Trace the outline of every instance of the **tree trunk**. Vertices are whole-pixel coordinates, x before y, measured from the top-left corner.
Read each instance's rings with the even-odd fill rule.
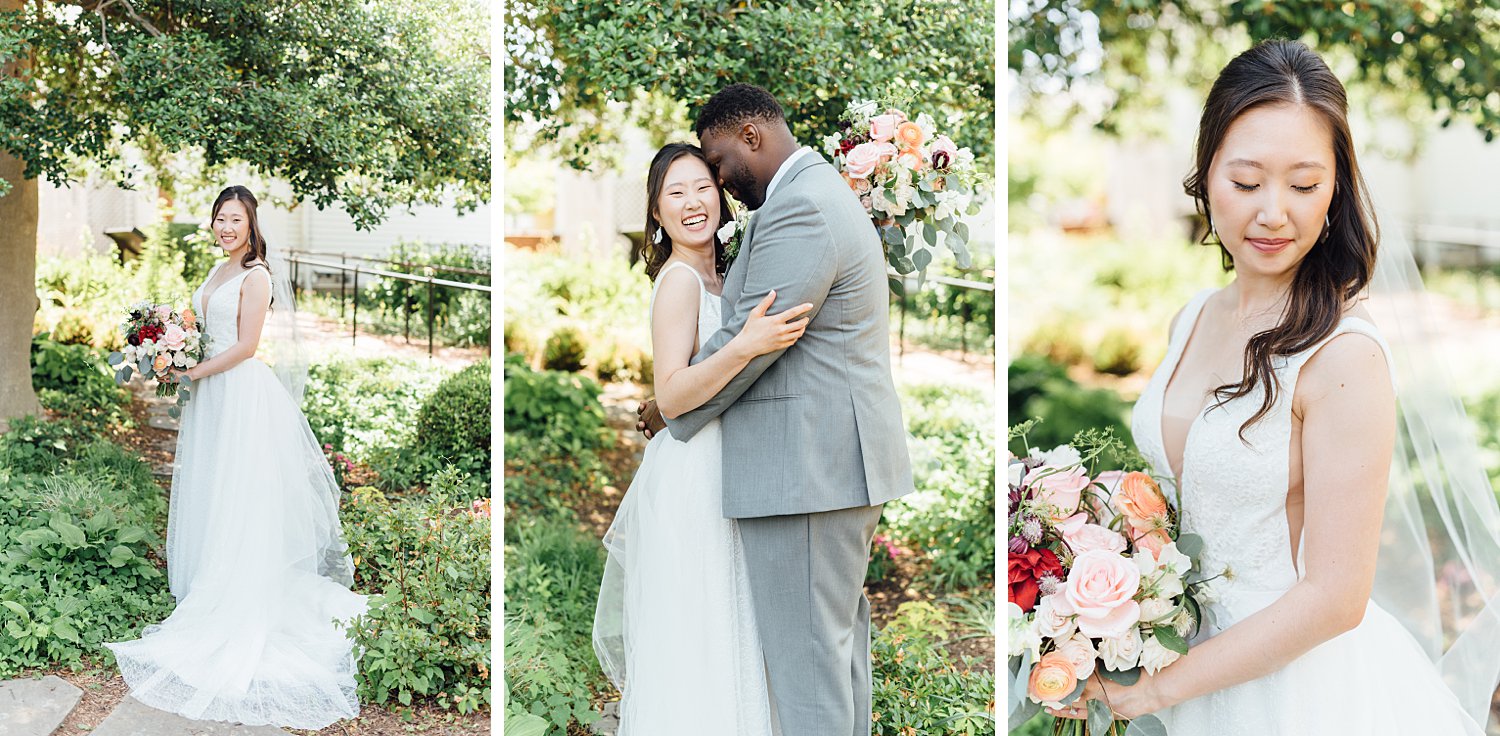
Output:
[[[11,191],[0,198],[0,431],[8,431],[9,420],[19,416],[39,414],[41,409],[32,384],[30,349],[33,325],[38,304],[35,287],[39,207],[37,179],[24,178],[25,162],[0,149],[0,178],[11,184]],[[25,72],[25,61],[5,65],[0,74],[9,78]],[[18,10],[24,8],[24,0],[0,0],[0,10]]]

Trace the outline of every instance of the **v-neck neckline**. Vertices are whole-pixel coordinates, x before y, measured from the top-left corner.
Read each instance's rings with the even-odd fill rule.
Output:
[[[1210,398],[1203,399],[1199,408],[1190,421],[1183,437],[1182,447],[1178,459],[1180,468],[1172,468],[1171,455],[1165,441],[1165,422],[1168,394],[1188,348],[1196,334],[1208,301],[1218,291],[1214,291],[1201,299],[1197,305],[1187,332],[1186,337],[1174,356],[1170,371],[1161,392],[1160,405],[1157,411],[1157,429],[1158,439],[1168,471],[1173,473],[1173,479],[1180,489],[1187,462],[1187,451],[1190,444],[1193,431],[1212,403]]]
[[[211,291],[207,288],[212,279],[225,264],[221,262],[211,273],[208,280],[205,283],[203,297],[201,301],[201,308],[206,319],[212,296],[235,280],[241,278],[262,264],[257,263],[228,278],[222,283],[216,286]]]

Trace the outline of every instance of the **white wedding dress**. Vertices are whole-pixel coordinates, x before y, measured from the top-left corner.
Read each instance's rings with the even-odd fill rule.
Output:
[[[352,567],[338,521],[339,488],[301,410],[267,365],[253,356],[228,370],[194,382],[181,420],[173,478],[166,549],[170,589],[178,604],[167,620],[145,628],[139,640],[109,644],[133,697],[150,706],[196,719],[317,729],[358,714],[355,679],[356,655],[347,634],[332,622],[348,620],[366,610],[366,598],[351,591]],[[203,291],[218,267],[193,294],[193,308],[210,340],[205,357],[219,354],[237,341],[241,284],[255,268],[234,276],[205,296]]]
[[[666,429],[654,436],[603,540],[609,554],[595,619],[594,644],[601,665],[622,692],[618,736],[768,736],[773,733],[762,652],[752,611],[749,586],[736,523],[722,515],[721,438],[719,421],[715,418],[687,442],[677,441]],[[699,278],[698,344],[721,326],[720,298],[708,292]],[[667,266],[657,277],[658,288],[667,271],[680,266],[697,275],[691,267],[681,262]]]
[[[1320,645],[1273,674],[1191,700],[1157,713],[1173,736],[1294,736],[1335,733],[1368,736],[1483,736],[1483,730],[1463,710],[1416,639],[1395,618],[1371,600],[1361,623],[1354,629]],[[1336,335],[1352,332],[1370,336],[1391,359],[1390,349],[1374,325],[1360,318],[1345,317],[1331,336],[1296,356],[1272,358],[1280,389],[1272,411],[1246,432],[1250,447],[1239,440],[1238,429],[1259,407],[1264,394],[1259,390],[1214,409],[1212,400],[1189,426],[1182,455],[1182,530],[1204,538],[1203,569],[1210,574],[1229,566],[1234,579],[1214,581],[1222,600],[1208,606],[1213,620],[1205,621],[1197,641],[1212,637],[1273,603],[1298,580],[1302,560],[1293,561],[1285,505],[1288,490],[1292,395],[1301,368],[1318,349]],[[1189,302],[1170,337],[1169,350],[1135,406],[1131,427],[1138,448],[1162,478],[1173,476],[1160,432],[1164,393],[1205,303],[1213,289],[1202,291]]]

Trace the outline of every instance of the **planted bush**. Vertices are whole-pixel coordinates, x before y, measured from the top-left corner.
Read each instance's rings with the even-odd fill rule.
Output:
[[[416,421],[425,399],[436,390],[446,374],[413,361],[392,358],[338,360],[311,366],[302,408],[316,437],[358,461],[368,462],[376,449],[405,446],[413,443]]]
[[[573,327],[567,326],[560,328],[548,337],[544,346],[542,364],[545,369],[558,371],[575,372],[582,370],[585,364],[587,346],[581,333]]]
[[[467,713],[491,704],[490,673],[490,509],[488,500],[468,502],[457,489],[468,481],[461,472],[449,471],[438,474],[424,495],[389,499],[372,487],[356,488],[343,512],[346,539],[355,562],[357,588],[372,592],[370,611],[351,623],[352,638],[364,650],[358,674],[361,698],[370,702],[409,705],[417,698],[430,698],[439,705]]]
[[[81,440],[87,434],[74,425],[24,418],[13,421],[13,430],[0,438],[0,537],[9,541],[0,557],[0,607],[5,608],[0,634],[0,677],[11,677],[22,669],[76,663],[85,655],[113,661],[103,642],[136,638],[145,623],[162,619],[174,605],[163,573],[150,559],[161,542],[157,532],[164,524],[166,503],[148,465],[119,447],[101,440]]]
[[[112,426],[129,422],[127,409],[129,393],[116,384],[102,356],[88,345],[66,344],[53,341],[47,332],[33,337],[31,353],[33,385],[43,406],[63,418],[75,420],[95,431],[101,431]]]
[[[971,658],[956,663],[945,650],[953,625],[942,610],[926,602],[908,602],[900,606],[894,619],[876,636],[872,645],[873,677],[872,708],[875,716],[873,733],[877,736],[909,736],[913,734],[963,734],[967,736],[997,733],[994,711],[994,674]]]
[[[484,360],[467,367],[445,380],[424,402],[417,416],[416,427],[417,450],[423,455],[436,461],[439,467],[456,469],[480,479],[487,485],[491,477],[491,362]]]
[[[601,387],[589,378],[566,372],[530,370],[518,356],[508,356],[505,365],[505,395],[504,428],[506,433],[519,433],[543,441],[548,445],[542,450],[551,454],[574,453],[602,447],[607,437],[605,415],[600,401]]]

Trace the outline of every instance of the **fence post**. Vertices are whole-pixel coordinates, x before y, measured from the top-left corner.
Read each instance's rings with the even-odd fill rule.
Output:
[[[403,279],[401,282],[404,300],[404,335],[406,344],[410,345],[410,320],[412,305],[410,282]]]
[[[357,263],[354,269],[353,297],[352,310],[353,318],[352,323],[351,344],[357,343],[358,309],[358,294],[360,267]]]
[[[342,320],[345,316],[345,311],[347,272],[347,254],[340,254],[341,259],[340,280],[340,319]]]
[[[967,329],[970,319],[970,304],[966,292],[961,290],[956,292],[961,305],[960,313],[961,319],[961,356],[962,362],[966,362],[968,356],[967,345]]]
[[[428,281],[427,298],[427,320],[428,346],[429,358],[432,357],[434,350],[434,342],[433,338],[434,330],[434,296],[433,291],[434,287],[433,272],[430,266],[426,268]]]

